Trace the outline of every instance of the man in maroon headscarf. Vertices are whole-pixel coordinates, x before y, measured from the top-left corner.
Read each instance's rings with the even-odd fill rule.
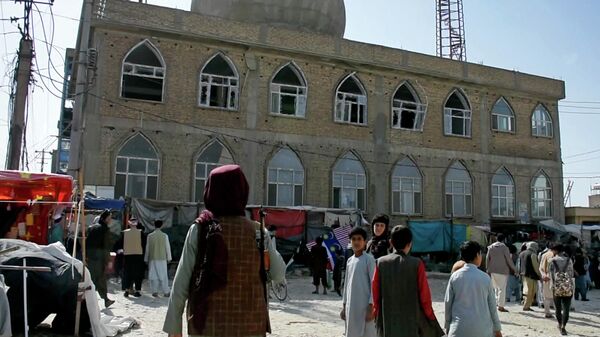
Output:
[[[226,165],[213,170],[210,174],[204,191],[204,202],[207,210],[202,213],[189,230],[175,277],[163,330],[171,336],[182,336],[182,314],[187,301],[188,335],[195,336],[263,337],[269,329],[267,300],[265,298],[264,277],[264,261],[257,242],[257,236],[264,237],[264,245],[269,248],[269,237],[258,223],[249,220],[244,217],[249,191],[248,183],[240,167],[236,165]],[[264,235],[257,235],[262,229]]]

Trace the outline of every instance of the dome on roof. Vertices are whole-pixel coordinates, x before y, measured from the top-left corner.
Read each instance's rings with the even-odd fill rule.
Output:
[[[346,19],[344,1],[340,0],[192,0],[191,10],[201,14],[220,17],[231,20],[251,23],[266,24],[296,30],[307,31],[343,37]]]

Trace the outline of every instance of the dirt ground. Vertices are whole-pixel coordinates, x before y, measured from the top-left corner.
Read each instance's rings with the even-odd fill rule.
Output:
[[[273,331],[272,337],[341,337],[345,334],[343,322],[338,318],[341,307],[341,299],[335,292],[324,295],[313,295],[311,281],[308,277],[293,277],[288,280],[289,298],[282,303],[275,299],[270,302],[270,313]],[[120,316],[132,316],[141,322],[141,326],[123,335],[125,336],[167,336],[161,331],[168,300],[164,298],[155,299],[146,292],[139,298],[124,298],[116,279],[110,281],[110,296],[117,301],[110,309],[104,309],[105,313]],[[515,303],[507,303],[508,313],[500,313],[504,336],[509,337],[539,336],[550,337],[559,336],[555,320],[544,318],[543,309],[534,308],[535,312],[522,312],[521,307]],[[575,301],[576,311],[571,314],[571,319],[567,327],[570,336],[591,337],[600,336],[600,290],[592,290],[589,294],[590,302]],[[447,275],[430,275],[429,281],[434,303],[434,310],[442,326],[444,311],[443,300],[447,279]],[[35,333],[31,336],[49,336],[45,334]]]

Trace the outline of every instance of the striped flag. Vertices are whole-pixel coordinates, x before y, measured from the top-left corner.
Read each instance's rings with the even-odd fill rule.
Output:
[[[333,232],[335,236],[340,244],[342,249],[345,250],[350,242],[349,237],[349,235],[352,230],[352,226],[348,225],[344,226],[343,226],[333,229]]]

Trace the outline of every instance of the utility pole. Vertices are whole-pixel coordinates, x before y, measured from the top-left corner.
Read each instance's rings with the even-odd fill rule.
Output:
[[[35,151],[36,155],[37,153],[41,153],[41,170],[40,170],[43,174],[44,170],[45,162],[45,154],[51,154],[51,152],[43,150],[41,151]]]
[[[89,46],[92,13],[93,9],[93,0],[84,0],[83,4],[79,29],[75,60],[74,66],[77,70],[76,76],[75,97],[75,102],[73,110],[73,116],[71,128],[71,144],[68,169],[68,174],[75,179],[79,179],[83,175],[78,174],[83,165],[81,157],[83,152],[83,146],[82,137],[84,129],[84,110],[87,99],[88,79],[87,54]]]
[[[18,0],[14,2],[24,2],[23,28],[19,25],[22,36],[19,44],[18,61],[17,69],[15,73],[16,90],[14,96],[11,97],[13,109],[10,123],[9,138],[7,152],[7,160],[6,167],[10,170],[19,170],[23,144],[25,125],[25,112],[29,88],[29,84],[31,80],[31,73],[32,61],[34,57],[33,42],[29,32],[31,10],[34,3],[34,0]],[[11,21],[18,21],[18,18],[11,18]],[[49,5],[52,5],[54,0],[49,0]]]
[[[75,99],[71,129],[71,143],[69,159],[68,172],[77,182],[78,187],[78,199],[81,203],[84,199],[84,194],[83,190],[84,184],[84,173],[83,171],[84,163],[82,159],[83,147],[82,137],[85,127],[84,109],[87,101],[88,79],[88,54],[93,6],[94,0],[84,0],[82,8],[74,66],[77,70],[76,74]],[[86,241],[86,225],[82,214],[80,214],[82,233],[81,245],[83,250],[83,269],[82,278],[78,286],[77,300],[75,318],[74,336],[78,337],[79,333],[82,301],[87,290],[84,286],[85,279],[86,257],[85,249]]]
[[[13,101],[13,114],[10,123],[7,169],[12,170],[19,170],[21,157],[25,126],[25,112],[30,79],[31,79],[31,68],[33,56],[33,43],[31,38],[28,34],[28,22],[26,22],[26,31],[20,41],[18,56],[18,62],[16,76],[16,89],[15,96],[11,98]],[[31,1],[25,3],[26,11],[26,16],[28,16],[31,9]]]

